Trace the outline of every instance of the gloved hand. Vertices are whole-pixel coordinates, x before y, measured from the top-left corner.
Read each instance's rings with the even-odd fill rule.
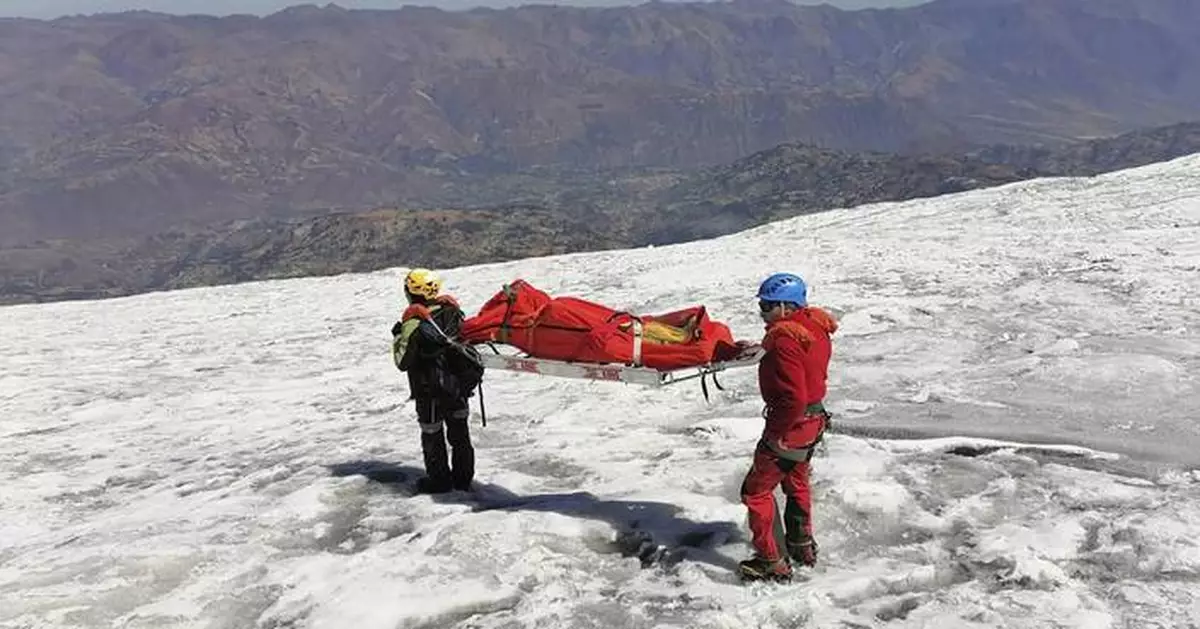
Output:
[[[404,321],[396,321],[391,329],[391,334],[393,337],[397,336],[400,332]]]

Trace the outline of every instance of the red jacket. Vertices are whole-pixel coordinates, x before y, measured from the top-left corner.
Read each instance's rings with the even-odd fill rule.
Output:
[[[805,446],[815,439],[817,430],[812,421],[805,421],[805,408],[810,404],[822,402],[826,393],[826,379],[832,351],[831,335],[837,330],[837,323],[826,311],[815,307],[807,307],[768,325],[763,341],[766,352],[758,367],[760,393],[767,407],[764,437],[774,441],[779,440],[788,447]]]

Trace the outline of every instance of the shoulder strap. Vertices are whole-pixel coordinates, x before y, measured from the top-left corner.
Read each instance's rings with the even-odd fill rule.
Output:
[[[428,322],[442,338],[452,343],[453,343],[453,340],[449,338],[437,323],[432,316],[424,321]]]

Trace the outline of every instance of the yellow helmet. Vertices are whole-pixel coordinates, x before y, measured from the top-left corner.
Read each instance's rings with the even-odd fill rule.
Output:
[[[437,297],[442,287],[442,281],[433,271],[422,268],[414,268],[405,276],[405,288],[408,293],[423,298],[427,300],[431,300]]]

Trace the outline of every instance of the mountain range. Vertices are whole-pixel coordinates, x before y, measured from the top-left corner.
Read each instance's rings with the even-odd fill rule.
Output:
[[[436,209],[382,208],[366,212],[344,212],[305,218],[275,218],[235,221],[195,230],[178,229],[147,237],[44,241],[38,244],[0,249],[0,304],[116,296],[159,290],[274,278],[366,271],[400,265],[455,266],[580,251],[675,243],[720,235],[791,216],[868,203],[935,196],[1044,176],[1089,175],[1167,160],[1200,151],[1200,123],[1187,123],[1047,149],[998,145],[966,155],[902,155],[877,152],[848,152],[788,143],[727,164],[695,171],[652,170],[541,178],[526,176],[488,180],[497,194],[518,200],[485,208]]]

